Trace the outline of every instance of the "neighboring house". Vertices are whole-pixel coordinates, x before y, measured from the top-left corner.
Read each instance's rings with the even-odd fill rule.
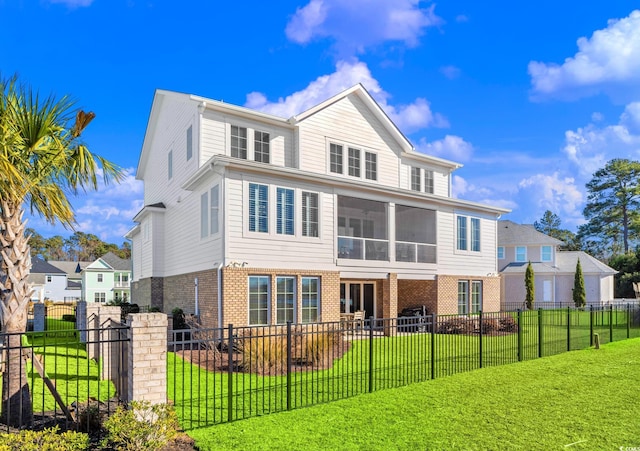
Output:
[[[117,301],[126,302],[130,301],[131,260],[121,258],[111,252],[109,252],[88,265],[82,272],[82,298],[88,302],[97,302],[104,303]]]
[[[32,266],[28,279],[33,288],[32,301],[41,302],[45,300],[70,302],[80,300],[81,294],[81,290],[79,284],[68,280],[67,273],[63,270],[37,257],[32,257]]]
[[[561,241],[539,232],[531,225],[522,225],[506,220],[498,221],[498,264],[502,279],[502,304],[511,307],[524,302],[526,294],[524,279],[527,265],[531,261],[535,277],[535,307],[550,307],[573,302],[572,292],[578,258],[581,264],[585,283],[587,305],[601,305],[614,299],[614,275],[618,272],[584,252],[578,251],[558,251],[558,246],[564,243]]]
[[[169,313],[175,306],[200,315],[206,326],[268,324],[340,320],[341,315],[364,310],[367,317],[394,318],[404,307],[426,305],[430,313],[447,314],[499,310],[500,286],[496,263],[497,219],[509,210],[452,198],[452,173],[461,165],[418,152],[362,86],[357,85],[296,116],[284,118],[197,96],[160,90],[155,93],[136,176],[144,182],[144,208],[133,218],[137,225],[126,235],[132,242],[133,277],[132,302],[157,306]]]
[[[76,261],[77,262],[69,261],[49,261],[48,263],[67,273],[67,286],[69,290],[73,290],[74,294],[73,297],[78,301],[82,299],[82,271],[92,262]]]

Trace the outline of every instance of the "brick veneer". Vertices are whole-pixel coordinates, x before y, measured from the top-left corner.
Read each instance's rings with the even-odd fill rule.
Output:
[[[151,306],[163,310],[164,308],[164,291],[163,278],[159,277],[152,277],[139,280],[131,283],[131,301],[141,306]]]
[[[449,276],[441,275],[437,277],[437,309],[436,313],[442,315],[458,313],[458,280],[478,280],[482,281],[483,291],[482,295],[483,307],[483,311],[488,312],[498,312],[500,309],[500,277],[456,276]]]
[[[340,315],[340,277],[339,272],[331,271],[324,271],[277,269],[237,268],[228,267],[222,270],[223,304],[223,325],[230,323],[239,326],[248,325],[248,279],[249,275],[264,276],[269,276],[271,284],[271,324],[276,324],[276,276],[297,276],[296,304],[297,322],[301,322],[301,277],[319,277],[321,297],[320,306],[320,321],[326,322],[339,321]]]
[[[434,280],[424,280],[402,279],[398,281],[398,304],[397,308],[399,313],[405,308],[425,306],[429,314],[433,313],[437,311],[438,291],[437,282]]]

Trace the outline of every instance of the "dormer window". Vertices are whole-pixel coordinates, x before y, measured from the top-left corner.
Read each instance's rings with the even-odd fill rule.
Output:
[[[355,177],[360,177],[360,149],[352,148],[348,148],[348,175]]]
[[[369,152],[365,152],[365,178],[369,180],[377,180],[377,155],[373,153]]]
[[[270,163],[270,138],[269,133],[259,131],[255,131],[254,140],[254,160],[258,162],[266,163]]]
[[[330,143],[330,172],[334,173],[343,174],[343,148],[341,145]]]

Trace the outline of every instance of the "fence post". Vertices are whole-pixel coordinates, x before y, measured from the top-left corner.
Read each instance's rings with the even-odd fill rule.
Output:
[[[33,308],[33,332],[42,332],[46,330],[46,305],[42,302],[34,303]]]
[[[518,308],[517,315],[517,321],[518,333],[517,337],[518,341],[518,361],[522,361],[523,359],[523,355],[522,330],[522,326],[521,322],[522,316],[522,310]]]
[[[479,368],[483,368],[483,313],[481,309],[479,312]]]
[[[594,322],[594,316],[593,305],[594,304],[590,305],[590,346],[593,346],[593,338],[594,332],[593,334]]]
[[[431,341],[430,346],[431,350],[431,379],[435,379],[435,360],[436,362],[435,355],[435,336],[437,324],[437,318],[436,313],[432,314],[431,337]]]
[[[542,308],[538,308],[538,356],[539,358],[543,357],[543,312]]]
[[[571,312],[570,307],[567,307],[567,351],[571,351],[570,336],[571,338],[570,332]]]
[[[292,331],[291,327],[292,323],[291,321],[287,321],[287,393],[287,410],[291,410],[291,381],[292,359]]]
[[[228,420],[230,423],[233,419],[233,345],[233,325],[229,323],[228,328],[228,392]]]
[[[373,392],[374,387],[373,386],[374,381],[373,380],[373,374],[374,364],[373,359],[374,355],[373,346],[373,341],[374,337],[373,330],[374,319],[373,316],[370,316],[369,321],[369,393]]]
[[[161,404],[167,402],[167,343],[166,339],[167,317],[164,313],[141,313],[137,314],[129,314],[127,318],[129,340],[127,376],[128,375],[127,387],[128,401],[146,401],[152,404]]]
[[[80,343],[87,343],[87,303],[84,301],[78,301],[76,307],[75,313],[76,319],[76,328],[79,332],[79,337]]]
[[[627,303],[627,312],[626,316],[627,320],[626,324],[627,328],[627,339],[631,338],[630,337],[630,304]]]
[[[613,305],[610,305],[609,318],[609,322],[610,342],[613,342]]]

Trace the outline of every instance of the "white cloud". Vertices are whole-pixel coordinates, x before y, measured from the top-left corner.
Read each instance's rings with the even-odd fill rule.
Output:
[[[94,0],[47,0],[52,4],[62,4],[67,6],[70,8],[87,7],[91,5],[93,1]]]
[[[607,161],[613,158],[626,158],[637,159],[640,154],[640,102],[634,102],[627,105],[621,116],[618,124],[603,126],[598,126],[593,123],[575,130],[566,130],[565,135],[565,143],[564,150],[570,161],[576,165],[583,176],[590,177],[595,171],[604,166]]]
[[[575,178],[571,177],[561,177],[557,171],[550,175],[546,174],[536,174],[519,182],[518,188],[537,206],[539,211],[549,210],[557,213],[564,218],[572,218],[581,217],[583,194],[577,187]]]
[[[443,21],[434,12],[435,5],[425,8],[420,8],[420,0],[348,0],[311,0],[307,5],[297,9],[287,24],[285,32],[289,40],[301,44],[305,44],[316,39],[328,38],[334,41],[339,51],[344,54],[362,53],[365,48],[375,46],[387,41],[399,41],[410,47],[416,47],[426,28],[439,25]]]
[[[424,138],[420,141],[417,147],[418,151],[431,155],[462,162],[468,161],[473,153],[473,148],[472,144],[466,141],[462,137],[451,135],[447,135],[442,139],[431,142],[427,142]]]
[[[451,65],[447,65],[440,68],[440,72],[447,78],[450,79],[454,79],[459,77],[461,72],[459,68],[456,67]]]
[[[392,106],[389,102],[391,95],[382,89],[379,83],[373,76],[365,63],[357,61],[352,62],[340,61],[336,64],[336,71],[332,74],[320,76],[305,88],[286,97],[273,102],[268,100],[264,94],[259,92],[248,93],[245,107],[287,118],[296,115],[361,82],[371,95],[380,105],[391,119],[403,132],[408,133],[427,127],[448,127],[448,122],[441,114],[432,112],[428,101],[423,98],[416,98],[412,103]]]
[[[599,122],[604,120],[604,116],[602,113],[598,112],[594,112],[591,116],[591,120],[594,122]]]
[[[455,20],[459,23],[465,23],[469,21],[469,17],[463,14],[459,14],[461,15],[456,16]]]
[[[68,197],[74,209],[77,224],[74,229],[87,233],[91,233],[108,242],[119,244],[124,241],[123,235],[134,225],[132,219],[143,207],[143,186],[141,181],[135,180],[133,168],[127,168],[123,170],[125,175],[121,184],[112,184],[105,186],[101,181],[98,191],[92,191]],[[73,231],[65,230],[61,225],[51,225],[38,216],[30,216],[28,224],[45,237],[56,235],[69,236]]]
[[[636,93],[640,86],[640,10],[635,10],[628,17],[618,20],[609,20],[607,28],[595,31],[591,38],[581,37],[577,42],[579,51],[572,57],[566,58],[563,64],[547,63],[531,61],[528,68],[533,87],[533,99],[548,96],[569,98],[595,94],[601,91],[618,96],[622,90],[628,91],[631,86]]]
[[[459,198],[497,207],[509,209],[514,209],[518,207],[518,205],[514,200],[505,198],[503,197],[505,193],[500,192],[492,188],[468,182],[467,180],[460,176],[454,175],[452,179],[452,196],[455,198]]]

